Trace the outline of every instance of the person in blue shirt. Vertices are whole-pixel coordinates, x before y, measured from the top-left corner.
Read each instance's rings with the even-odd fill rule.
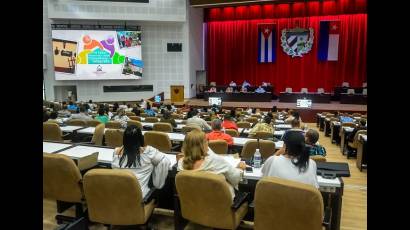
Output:
[[[68,110],[72,110],[77,111],[78,109],[78,107],[71,101],[70,101],[68,106],[67,107]]]
[[[266,92],[264,88],[261,87],[263,86],[259,86],[255,91],[255,93],[265,93]]]
[[[245,79],[242,85],[242,88],[246,87],[250,87],[251,86],[250,83],[248,83]]]
[[[150,103],[147,103],[146,108],[144,111],[148,116],[156,116],[156,114],[151,108],[151,107]]]

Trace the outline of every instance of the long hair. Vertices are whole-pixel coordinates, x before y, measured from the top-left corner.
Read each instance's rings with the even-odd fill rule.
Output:
[[[290,131],[285,135],[284,142],[286,146],[286,150],[285,150],[288,155],[293,157],[292,162],[294,165],[298,167],[299,171],[299,173],[305,172],[308,167],[309,163],[309,153],[308,151],[309,149],[305,147],[305,139],[302,133],[298,131]]]
[[[207,149],[205,149],[206,139],[205,133],[201,131],[195,129],[191,131],[185,136],[184,142],[182,148],[182,152],[184,155],[183,164],[183,168],[188,170],[193,169],[193,166],[195,162],[202,159],[209,154],[207,154]]]
[[[123,153],[120,159],[119,164],[121,168],[126,158],[127,161],[124,167],[124,168],[129,167],[127,168],[139,166],[141,165],[140,160],[140,148],[144,146],[144,138],[140,129],[135,125],[130,125],[125,129],[123,137]]]

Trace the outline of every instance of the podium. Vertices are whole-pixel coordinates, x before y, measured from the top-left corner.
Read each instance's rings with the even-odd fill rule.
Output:
[[[177,102],[184,102],[184,85],[172,85],[170,86],[171,92],[170,90],[171,97],[171,101],[172,103]]]

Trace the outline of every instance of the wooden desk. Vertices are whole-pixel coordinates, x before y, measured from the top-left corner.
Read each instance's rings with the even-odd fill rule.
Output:
[[[330,103],[331,95],[328,93],[321,94],[317,93],[302,93],[298,92],[292,93],[280,92],[279,98],[279,102],[285,102],[296,103],[297,101],[297,99],[308,99],[312,100],[312,103]]]
[[[340,103],[343,104],[367,104],[367,95],[359,94],[349,94],[344,93],[340,94]]]
[[[340,125],[341,123],[337,121],[334,121],[330,123],[330,130],[331,128],[330,134],[331,142],[337,144],[337,145],[340,144],[341,139],[339,135],[340,131]]]
[[[204,95],[204,100],[208,101],[209,96],[210,97],[220,97],[222,98],[222,102],[226,101],[235,102],[271,102],[272,100],[272,93],[226,93],[222,92],[211,93],[205,92]]]
[[[356,165],[359,169],[361,172],[364,165],[365,165],[367,169],[367,135],[359,135],[359,142],[357,150],[357,156]]]

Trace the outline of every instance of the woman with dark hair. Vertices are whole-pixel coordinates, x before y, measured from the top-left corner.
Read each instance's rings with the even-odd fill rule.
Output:
[[[113,112],[117,112],[117,111],[119,107],[119,105],[116,101],[113,106]]]
[[[274,155],[268,158],[265,162],[262,168],[262,172],[263,176],[268,176],[277,177],[285,179],[291,180],[311,185],[319,189],[317,178],[317,167],[315,161],[309,159],[309,149],[305,147],[305,139],[302,133],[298,132],[290,132],[284,140],[285,148],[284,154],[278,155]]]
[[[169,168],[171,163],[165,154],[153,147],[148,145],[144,148],[144,137],[140,129],[134,125],[130,125],[125,129],[123,137],[123,146],[115,148],[113,159],[112,168],[125,169],[131,170],[137,178],[142,191],[143,197],[145,197],[149,191],[149,181],[152,174],[152,180],[154,187],[158,189],[162,188],[166,180]]]
[[[177,125],[175,121],[171,116],[171,112],[167,111],[165,111],[162,118],[161,117],[160,122],[169,123],[171,124],[174,129],[175,127],[176,129]]]
[[[277,106],[273,106],[271,110],[272,113],[276,113],[277,111]]]
[[[98,111],[98,115],[94,118],[99,121],[100,121],[100,122],[105,124],[106,123],[110,120],[108,116],[108,114],[107,116],[105,112],[107,111],[103,108],[99,108]]]
[[[151,108],[151,104],[148,102],[146,106],[146,109],[144,111],[148,116],[152,116],[152,117],[156,116],[156,114]]]

